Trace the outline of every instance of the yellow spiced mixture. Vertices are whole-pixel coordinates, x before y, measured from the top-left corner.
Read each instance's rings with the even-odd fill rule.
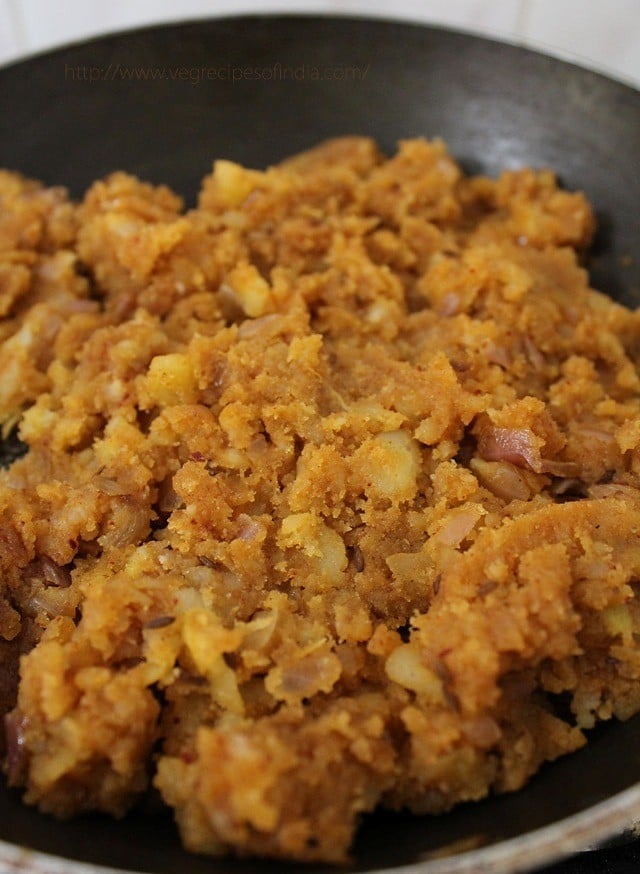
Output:
[[[120,816],[154,786],[174,814],[188,850],[339,862],[346,859],[360,815],[379,806],[438,814],[463,801],[519,788],[545,761],[579,748],[594,722],[640,711],[640,379],[640,316],[591,289],[580,259],[594,232],[593,213],[583,195],[561,191],[550,171],[507,171],[498,180],[465,177],[439,141],[406,140],[388,160],[365,138],[332,140],[263,173],[220,160],[203,182],[197,208],[185,212],[177,195],[119,172],[93,185],[81,203],[10,172],[0,172],[0,422],[8,434],[16,425],[29,453],[0,473],[0,690],[6,725],[6,773],[30,804],[59,817],[96,809]]]

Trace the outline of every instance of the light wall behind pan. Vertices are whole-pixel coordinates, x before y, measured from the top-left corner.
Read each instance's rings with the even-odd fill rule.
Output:
[[[0,63],[5,63],[27,54],[102,33],[150,23],[247,12],[319,12],[398,17],[472,31],[531,46],[602,71],[640,87],[640,0],[481,0],[108,0],[66,0],[60,3],[49,0],[0,0]]]

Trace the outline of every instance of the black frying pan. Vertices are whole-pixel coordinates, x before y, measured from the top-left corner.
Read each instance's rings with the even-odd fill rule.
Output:
[[[125,169],[151,181],[168,183],[193,202],[199,181],[217,156],[261,167],[331,136],[349,133],[372,135],[389,152],[400,137],[441,136],[468,171],[490,173],[522,164],[554,167],[567,187],[583,189],[597,209],[600,228],[590,263],[594,286],[631,305],[640,304],[640,261],[635,257],[640,235],[640,93],[599,75],[523,49],[443,30],[384,21],[312,17],[255,17],[222,19],[119,34],[35,57],[0,70],[0,165],[64,186],[78,197],[92,180],[115,169]],[[615,832],[640,809],[640,716],[625,724],[608,724],[595,731],[587,748],[546,768],[520,793],[462,807],[441,818],[416,818],[378,814],[367,819],[356,843],[353,871],[379,871],[404,866],[423,871],[426,857],[451,844],[468,851],[428,864],[428,871],[513,871],[536,866]],[[189,857],[181,850],[169,815],[133,814],[120,823],[98,817],[60,824],[20,805],[19,796],[0,785],[0,840],[77,860],[135,871],[225,874],[282,871],[285,866]],[[29,871],[75,870],[35,856],[25,856]],[[0,865],[20,854],[0,843]],[[332,78],[316,80],[312,69],[331,70]],[[234,69],[272,70],[271,74],[234,73]]]

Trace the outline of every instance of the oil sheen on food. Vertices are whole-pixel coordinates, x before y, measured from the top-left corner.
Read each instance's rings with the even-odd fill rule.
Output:
[[[171,809],[189,851],[344,862],[362,814],[380,807],[435,814],[494,792],[517,791],[543,763],[581,747],[594,723],[640,711],[640,379],[640,316],[592,289],[582,265],[595,225],[585,196],[560,190],[551,171],[520,169],[494,179],[465,177],[440,141],[405,140],[388,159],[366,138],[331,140],[262,173],[220,160],[202,183],[197,209],[185,211],[178,195],[119,172],[93,184],[81,202],[7,171],[0,174],[0,420],[7,434],[16,427],[29,452],[0,473],[0,691],[6,726],[6,773],[28,803],[60,818],[98,809],[120,817],[154,787]]]

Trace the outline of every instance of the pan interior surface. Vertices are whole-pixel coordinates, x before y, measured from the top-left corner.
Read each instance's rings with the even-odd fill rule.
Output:
[[[350,133],[371,136],[388,152],[398,140],[414,136],[441,137],[466,170],[490,174],[524,165],[553,168],[567,187],[582,189],[596,209],[600,228],[589,263],[593,286],[631,306],[640,304],[640,263],[634,254],[640,234],[640,177],[635,169],[640,148],[640,93],[591,72],[518,48],[463,34],[400,23],[341,18],[279,16],[223,19],[148,29],[101,38],[23,61],[0,70],[0,165],[53,184],[66,185],[77,198],[94,179],[120,168],[155,183],[166,182],[193,203],[199,181],[218,156],[261,168],[329,137]],[[380,813],[365,820],[355,847],[352,871],[374,871],[415,864],[444,846],[487,847],[549,825],[607,800],[640,780],[640,716],[622,724],[607,724],[594,732],[586,749],[548,766],[521,792],[461,807],[442,817],[417,818]],[[229,859],[211,860],[185,854],[168,815],[137,812],[118,822],[95,816],[59,824],[22,805],[18,793],[0,787],[0,840],[91,863],[137,871],[236,874],[282,870],[282,865]],[[335,870],[314,865],[309,872]]]

